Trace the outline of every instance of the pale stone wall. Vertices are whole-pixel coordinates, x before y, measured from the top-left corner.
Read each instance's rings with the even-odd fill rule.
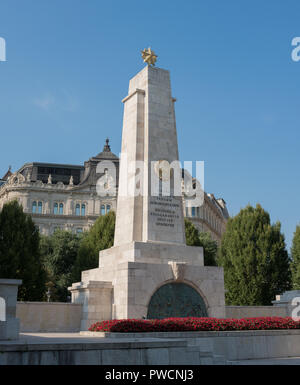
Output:
[[[80,325],[82,313],[82,305],[79,304],[47,302],[18,302],[16,312],[17,316],[20,320],[20,332],[75,332],[80,330]]]
[[[87,328],[80,325],[84,304],[76,303],[59,303],[37,302],[18,302],[17,305],[16,315],[20,320],[20,332],[73,332],[86,329]],[[276,316],[281,317],[287,317],[287,307],[261,306],[226,306],[225,308],[226,318],[264,317]],[[110,314],[104,314],[106,315],[101,315],[97,318],[94,316],[93,322],[111,318]],[[136,296],[140,298],[142,293],[137,292]],[[220,314],[221,318],[224,315]]]
[[[288,311],[286,306],[226,306],[225,308],[226,318],[236,318],[241,319],[239,318],[254,317],[284,317],[289,316]]]
[[[260,330],[258,331],[202,332],[137,333],[116,333],[105,336],[101,333],[91,333],[83,335],[76,334],[53,336],[49,334],[28,336],[16,343],[6,343],[0,342],[0,365],[115,365],[218,365],[234,364],[242,360],[252,360],[273,359],[271,364],[278,364],[277,358],[300,357],[300,330],[276,330],[268,331]]]

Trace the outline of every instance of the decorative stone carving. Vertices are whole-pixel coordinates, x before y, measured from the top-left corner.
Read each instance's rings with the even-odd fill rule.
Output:
[[[167,263],[171,266],[171,267],[173,275],[175,281],[183,280],[185,275],[186,266],[186,262],[179,262],[171,261]]]
[[[11,185],[15,185],[25,182],[25,178],[22,174],[16,173],[15,173],[11,175],[8,180],[8,184]]]

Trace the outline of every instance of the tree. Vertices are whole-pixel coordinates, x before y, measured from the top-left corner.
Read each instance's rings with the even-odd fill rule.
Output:
[[[300,225],[298,225],[295,230],[292,245],[291,251],[292,261],[291,265],[292,277],[292,281],[293,289],[296,290],[300,290]]]
[[[201,246],[199,236],[199,231],[194,225],[191,221],[185,218],[184,220],[185,224],[185,228],[186,244],[189,246]]]
[[[89,231],[84,235],[80,245],[74,267],[72,276],[73,278],[73,283],[81,280],[81,271],[92,269],[98,267],[99,259],[99,251],[112,247],[114,242],[115,218],[115,212],[111,210],[108,214],[99,217]]]
[[[204,265],[209,266],[215,266],[217,265],[216,261],[216,257],[218,248],[217,242],[212,239],[210,234],[205,232],[201,232],[196,228],[192,222],[185,218],[185,226],[186,244],[190,246],[202,246],[204,254]]]
[[[41,261],[39,247],[40,238],[38,229],[35,226],[30,215],[24,213],[21,205],[16,201],[12,201],[4,205],[0,213],[0,278],[19,279],[23,281],[18,291],[18,299],[22,301],[38,301],[42,300],[45,294],[45,273]]]
[[[203,247],[204,251],[204,264],[207,266],[217,266],[217,261],[216,263],[218,249],[218,245],[216,241],[214,241],[209,233],[205,232],[200,232],[199,235],[200,245]]]
[[[273,225],[270,224],[270,216],[258,203],[255,208],[249,205],[233,218],[229,218],[225,233],[223,234],[220,252],[219,263],[224,269],[224,274],[226,293],[226,303],[229,305],[270,305],[271,301],[275,299],[275,295],[283,292],[289,289],[291,284],[291,277],[289,265],[289,258],[285,246],[284,236],[281,233],[281,226],[279,222]]]
[[[44,266],[47,273],[47,285],[51,292],[51,301],[57,301],[66,302],[69,295],[67,288],[72,284],[72,272],[79,248],[81,237],[68,231],[57,230],[50,236],[42,236],[40,247]]]

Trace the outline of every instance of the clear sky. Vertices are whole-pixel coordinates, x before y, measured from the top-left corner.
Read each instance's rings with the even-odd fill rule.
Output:
[[[202,0],[126,0],[0,0],[0,37],[5,38],[7,47],[7,62],[0,62],[0,177],[12,165],[13,171],[30,161],[80,164],[101,151],[106,137],[110,138],[113,152],[120,152],[123,108],[121,101],[127,94],[129,79],[144,67],[139,50],[151,46],[159,56],[157,66],[171,70],[173,96],[177,98],[176,111],[180,160],[205,160],[205,190],[226,200],[231,216],[249,203],[254,205],[258,202],[270,213],[272,222],[280,220],[289,247],[296,226],[300,221],[299,199],[300,181],[299,174],[300,114],[300,62],[291,61],[292,39],[300,34],[300,0]]]

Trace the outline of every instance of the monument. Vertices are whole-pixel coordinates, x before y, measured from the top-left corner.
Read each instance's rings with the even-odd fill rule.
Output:
[[[167,197],[161,193],[161,181],[171,179],[177,170],[163,169],[166,161],[170,164],[179,160],[174,105],[176,100],[172,97],[169,71],[154,67],[157,56],[150,48],[142,52],[144,60],[148,65],[130,80],[128,96],[123,99],[124,111],[118,197],[114,246],[100,252],[98,268],[82,272],[82,282],[74,283],[70,289],[72,296],[72,302],[83,304],[82,330],[86,330],[92,323],[106,319],[147,318],[157,318],[195,316],[225,317],[223,268],[204,266],[203,248],[186,246],[182,200],[182,196],[173,194],[174,188]],[[159,186],[159,194],[153,194],[153,178],[156,174]]]

